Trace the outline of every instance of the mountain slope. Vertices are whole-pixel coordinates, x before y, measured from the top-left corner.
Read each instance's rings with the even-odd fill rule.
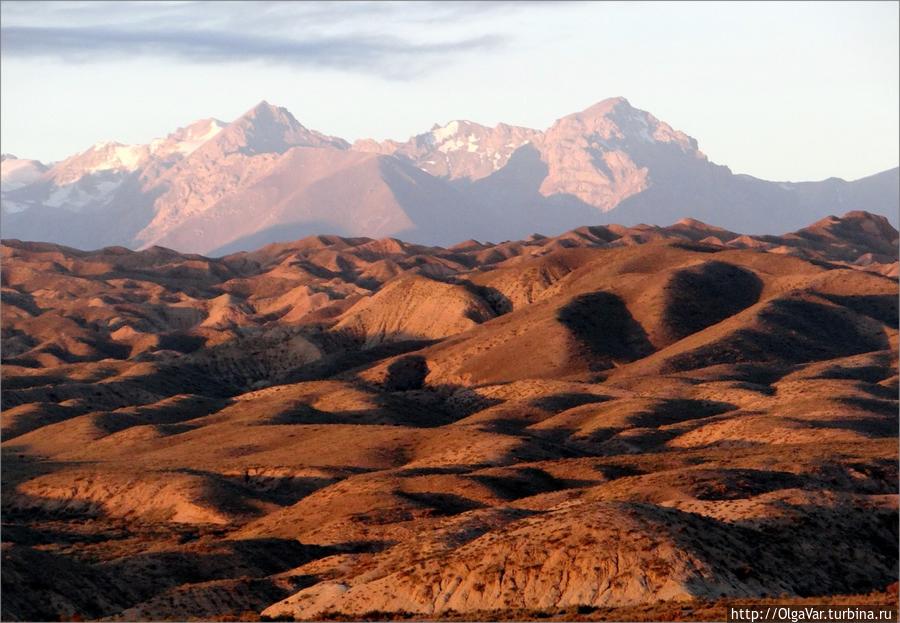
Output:
[[[150,243],[198,252],[224,253],[325,232],[348,236],[386,236],[401,233],[419,242],[432,243],[465,235],[467,227],[477,216],[460,194],[447,184],[396,158],[347,150],[294,147],[277,158],[267,154],[251,157],[265,171],[249,175],[232,191],[214,194],[221,197],[216,201],[200,203],[188,214],[185,206],[192,206],[193,177],[184,178],[188,188],[184,202],[176,200],[184,195],[173,191],[162,197],[164,209],[138,237],[145,245]],[[166,183],[174,186],[183,182],[169,178]]]
[[[13,190],[30,184],[34,182],[47,170],[47,166],[36,160],[21,159],[9,154],[2,154],[0,157],[0,185],[5,190]]]
[[[475,180],[480,179],[504,167],[515,150],[533,140],[540,132],[526,128],[499,124],[492,129],[469,121],[455,120],[443,126],[435,125],[429,132],[417,135],[404,143],[389,140],[379,144],[371,139],[354,142],[353,149],[400,156],[411,161],[429,174],[450,179],[460,179]]]
[[[207,118],[143,146],[100,143],[45,170],[5,160],[2,198],[4,235],[94,248],[114,244],[137,248],[164,244],[187,252],[222,253],[319,233],[373,236],[401,236],[420,243],[448,245],[469,238],[496,240],[523,238],[535,232],[552,235],[586,224],[673,223],[688,216],[747,233],[770,233],[797,228],[832,213],[860,210],[882,215],[896,224],[900,198],[900,168],[851,182],[833,178],[819,182],[778,183],[732,173],[727,167],[710,162],[698,147],[697,141],[620,98],[612,98],[560,119],[545,131],[500,124],[492,128],[459,119],[401,142],[361,140],[353,144],[304,127],[288,110],[262,102],[228,125]],[[13,177],[11,166],[30,173]]]

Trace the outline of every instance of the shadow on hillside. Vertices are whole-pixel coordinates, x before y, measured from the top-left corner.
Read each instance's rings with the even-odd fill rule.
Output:
[[[634,319],[621,298],[615,294],[601,291],[581,295],[559,310],[557,318],[570,332],[575,341],[584,346],[592,359],[592,369],[604,369],[612,367],[617,363],[634,361],[650,354],[654,349],[641,325]]]

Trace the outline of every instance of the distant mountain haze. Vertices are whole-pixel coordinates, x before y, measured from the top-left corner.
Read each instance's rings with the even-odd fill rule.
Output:
[[[551,236],[582,225],[651,223],[665,225],[688,217],[751,234],[781,233],[833,214],[862,210],[885,216],[896,226],[900,201],[898,168],[853,181],[773,182],[738,174],[707,159],[694,139],[617,97],[560,119],[544,131],[501,124],[493,128],[462,120],[435,127],[404,142],[363,140],[352,143],[304,127],[288,110],[262,102],[231,123],[205,118],[143,146],[103,142],[53,165],[4,155],[2,161],[2,237],[53,242],[85,249],[116,245],[137,249],[163,245],[180,251],[218,255],[321,233],[374,237],[397,236],[416,243],[448,245],[467,239],[496,241],[523,238],[537,231]]]

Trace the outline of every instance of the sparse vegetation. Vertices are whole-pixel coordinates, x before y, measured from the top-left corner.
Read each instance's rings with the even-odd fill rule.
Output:
[[[13,241],[3,244],[3,620],[93,619],[263,621],[288,620],[718,620],[729,601],[776,599],[793,603],[879,603],[896,599],[897,513],[889,498],[897,493],[897,356],[896,279],[879,274],[891,259],[869,216],[853,215],[777,241],[793,255],[745,249],[751,239],[691,224],[662,228],[591,228],[557,237],[448,250],[366,239],[316,238],[213,260],[165,252],[80,251]],[[880,261],[849,267],[874,235]],[[684,244],[684,238],[722,236],[719,244]],[[848,258],[848,227],[859,254]]]

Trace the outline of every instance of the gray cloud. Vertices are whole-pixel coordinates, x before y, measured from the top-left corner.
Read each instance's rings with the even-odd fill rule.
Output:
[[[297,40],[275,37],[248,36],[226,31],[152,31],[118,30],[89,27],[69,28],[43,27],[10,27],[2,29],[2,53],[10,56],[51,57],[73,62],[87,62],[135,56],[163,56],[190,62],[259,62],[356,70],[375,71],[387,77],[398,78],[419,73],[431,60],[457,52],[492,48],[502,43],[500,37],[490,36],[433,44],[417,44],[390,37],[329,37]]]
[[[5,57],[48,57],[78,64],[142,56],[163,57],[191,63],[257,62],[369,72],[394,79],[412,77],[438,63],[452,61],[457,54],[475,51],[486,51],[502,45],[508,40],[497,32],[485,31],[485,13],[522,10],[522,4],[501,2],[483,3],[456,2],[440,3],[325,2],[315,3],[251,2],[118,3],[112,2],[52,3],[4,2],[0,46]],[[438,40],[422,40],[418,29],[427,24],[430,32],[436,23],[443,24],[444,36]]]

